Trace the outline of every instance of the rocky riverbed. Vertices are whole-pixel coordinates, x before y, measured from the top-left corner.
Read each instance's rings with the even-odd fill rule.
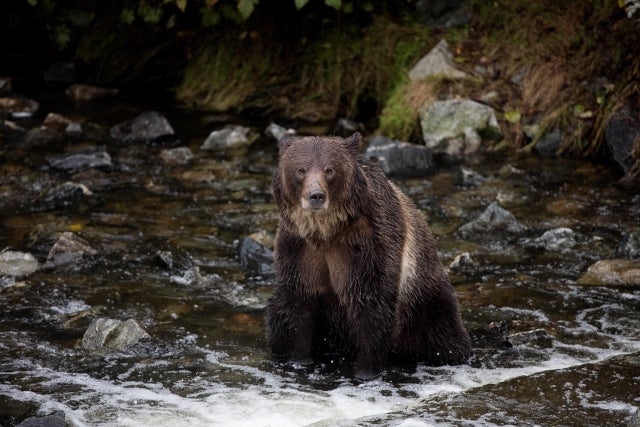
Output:
[[[640,336],[640,197],[613,187],[620,171],[610,166],[572,160],[478,153],[457,162],[440,163],[422,148],[403,155],[404,143],[371,139],[370,155],[385,163],[392,178],[423,210],[437,237],[441,256],[459,296],[463,317],[474,338],[475,357],[464,367],[390,369],[373,382],[354,381],[338,360],[307,368],[278,365],[269,359],[264,336],[263,307],[272,290],[271,243],[278,216],[269,191],[270,177],[276,163],[275,137],[285,132],[317,132],[301,126],[293,130],[241,118],[175,109],[155,110],[117,100],[90,104],[47,96],[39,101],[24,99],[3,110],[0,157],[0,425],[25,425],[35,419],[55,425],[274,425],[626,425],[638,408]]]

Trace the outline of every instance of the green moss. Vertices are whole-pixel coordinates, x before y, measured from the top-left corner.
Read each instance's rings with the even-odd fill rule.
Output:
[[[380,116],[380,125],[377,131],[392,138],[399,139],[405,141],[410,138],[415,129],[418,118],[418,114],[407,102],[405,98],[405,91],[404,89],[405,83],[401,83],[391,94]]]
[[[395,89],[387,100],[380,117],[380,123],[378,132],[392,138],[404,141],[408,141],[416,130],[418,118],[418,111],[413,106],[409,104],[406,94],[407,81],[402,81]]]

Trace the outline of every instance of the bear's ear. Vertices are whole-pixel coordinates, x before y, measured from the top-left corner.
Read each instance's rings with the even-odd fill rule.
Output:
[[[287,149],[292,145],[293,141],[293,137],[290,135],[285,135],[279,140],[278,145],[278,152],[279,156],[282,156]]]
[[[362,136],[358,131],[352,135],[344,140],[345,147],[354,155],[359,155],[362,144]]]

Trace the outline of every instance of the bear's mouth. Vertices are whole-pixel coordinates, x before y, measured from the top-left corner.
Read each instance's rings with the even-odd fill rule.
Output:
[[[302,200],[302,209],[313,214],[319,214],[327,210],[327,204],[325,203],[316,203],[310,202],[306,200]]]

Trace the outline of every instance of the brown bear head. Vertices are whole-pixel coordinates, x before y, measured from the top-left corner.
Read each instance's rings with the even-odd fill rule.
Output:
[[[340,224],[345,222],[358,211],[357,202],[360,198],[356,193],[358,188],[366,184],[357,161],[363,137],[357,133],[348,138],[328,136],[318,137],[306,137],[284,136],[279,143],[279,165],[273,179],[272,190],[283,217],[291,221],[297,228],[302,237],[326,239],[336,232]]]

